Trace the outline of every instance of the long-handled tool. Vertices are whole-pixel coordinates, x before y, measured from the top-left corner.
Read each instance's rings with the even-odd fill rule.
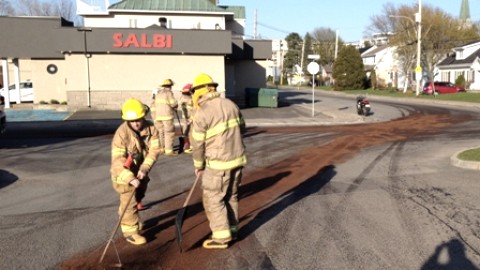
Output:
[[[176,235],[177,243],[179,247],[181,252],[182,252],[181,241],[183,240],[182,233],[182,227],[185,215],[189,201],[197,183],[200,178],[200,173],[196,178],[183,205],[181,209],[178,212],[176,216],[175,222],[176,230]]]
[[[99,261],[99,264],[101,264],[104,258],[108,248],[110,245],[110,243],[113,243],[113,246],[117,256],[118,262],[118,264],[114,266],[117,267],[122,267],[122,263],[121,263],[117,248],[116,247],[114,243],[113,239],[120,226],[122,220],[125,214],[127,208],[135,194],[133,191],[129,198],[125,208],[124,208],[116,225],[106,245],[102,255]]]
[[[178,112],[177,110],[174,110],[174,113],[178,122],[180,130],[181,135],[179,137],[179,154],[182,151],[185,143],[183,130],[181,122],[179,117]]]

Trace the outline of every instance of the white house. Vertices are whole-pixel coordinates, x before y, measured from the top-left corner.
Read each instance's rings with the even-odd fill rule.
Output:
[[[450,54],[436,66],[439,74],[433,79],[436,81],[446,81],[454,83],[458,76],[463,75],[465,78],[467,90],[473,90],[480,91],[480,41],[479,41],[451,49],[454,52]]]
[[[361,55],[365,69],[367,72],[367,76],[369,76],[371,70],[375,70],[377,81],[377,87],[388,87],[403,88],[405,83],[405,75],[401,67],[401,63],[397,60],[396,53],[396,48],[386,44],[381,45],[376,45],[363,52]]]

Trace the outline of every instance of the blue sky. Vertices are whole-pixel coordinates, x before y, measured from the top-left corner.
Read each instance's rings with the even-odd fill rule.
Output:
[[[382,15],[384,3],[392,3],[397,7],[403,4],[411,5],[418,3],[418,0],[298,0],[290,1],[284,0],[219,0],[219,5],[241,6],[245,6],[246,10],[246,23],[245,30],[246,34],[252,38],[254,33],[254,14],[256,9],[257,15],[257,36],[270,39],[283,38],[292,32],[297,32],[303,37],[307,32],[311,32],[317,27],[328,27],[334,30],[338,30],[341,38],[347,42],[361,40],[367,27],[370,23],[370,17],[374,15]],[[439,8],[455,17],[459,17],[462,0],[422,0],[422,5],[428,5]],[[469,0],[471,20],[475,21],[480,21],[480,0]]]

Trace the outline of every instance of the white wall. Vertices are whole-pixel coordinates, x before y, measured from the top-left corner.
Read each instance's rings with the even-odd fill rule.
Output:
[[[86,27],[98,27],[121,28],[145,28],[155,24],[155,25],[159,25],[159,18],[163,17],[167,18],[167,24],[168,28],[177,29],[214,29],[217,24],[219,25],[221,29],[225,29],[225,21],[224,17],[220,15],[216,16],[199,16],[198,14],[186,15],[167,15],[149,14],[145,15],[133,14],[117,14],[112,17],[106,17],[102,16],[98,17],[86,17],[84,22]]]

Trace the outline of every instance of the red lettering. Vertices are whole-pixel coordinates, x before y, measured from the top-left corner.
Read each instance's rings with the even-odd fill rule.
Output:
[[[167,35],[166,49],[167,48],[172,48],[172,35]]]
[[[164,48],[165,46],[165,36],[163,35],[158,34],[154,34],[153,39],[153,43],[155,48]]]
[[[141,37],[141,47],[144,48],[151,48],[152,46],[152,44],[149,44],[148,41],[148,36],[146,34],[142,34]]]
[[[153,39],[153,46],[156,48],[171,48],[172,46],[172,36],[170,35],[168,35],[154,34]]]
[[[122,47],[123,43],[122,40],[123,34],[121,33],[115,33],[113,34],[113,38],[114,44],[113,42],[113,47],[116,48]]]
[[[139,43],[135,34],[129,34],[129,35],[126,39],[123,45],[123,47],[127,48],[131,46],[132,44],[135,48],[139,48],[140,47]]]
[[[131,47],[140,48],[172,48],[173,43],[173,39],[172,35],[153,34],[151,37],[151,40],[149,40],[149,36],[146,34],[140,34],[140,39],[133,33],[128,34],[125,39],[123,33],[114,33],[112,37],[113,41],[113,48],[127,48]]]

